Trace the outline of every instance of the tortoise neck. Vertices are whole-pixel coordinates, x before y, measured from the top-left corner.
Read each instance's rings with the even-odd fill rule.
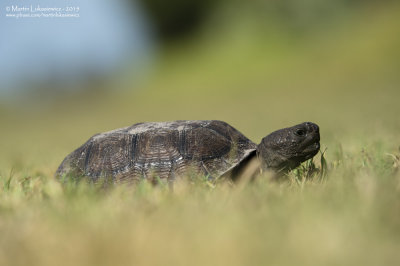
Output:
[[[258,160],[260,162],[260,166],[262,169],[266,169],[267,167],[267,162],[265,158],[265,155],[263,151],[266,148],[264,147],[263,147],[261,143],[257,145],[256,152],[256,156],[255,156]]]
[[[230,178],[234,181],[243,180],[241,179],[245,178],[249,176],[252,177],[257,174],[259,169],[260,169],[260,161],[257,156],[256,151],[253,151],[242,161],[233,169],[232,170]]]

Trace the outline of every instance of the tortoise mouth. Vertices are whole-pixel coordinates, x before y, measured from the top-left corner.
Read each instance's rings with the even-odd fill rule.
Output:
[[[320,149],[320,137],[318,133],[316,134],[311,134],[303,143],[301,148],[302,150],[302,152],[301,152],[305,160],[309,159],[316,155]]]
[[[304,158],[306,160],[307,160],[313,157],[317,154],[320,149],[320,143],[318,142],[314,142],[303,150],[303,154],[304,153],[306,154]]]
[[[293,169],[300,165],[303,162],[312,158],[319,152],[320,148],[320,144],[318,140],[317,141],[313,141],[313,142],[308,144],[301,152],[289,160],[289,162],[285,168],[289,169]]]

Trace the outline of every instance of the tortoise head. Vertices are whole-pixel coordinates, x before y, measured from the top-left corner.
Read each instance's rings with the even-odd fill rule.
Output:
[[[300,165],[302,162],[311,158],[317,154],[320,148],[319,140],[320,141],[319,127],[315,124],[310,122],[305,122],[291,127],[278,130],[263,138],[257,149],[257,154],[261,161],[263,169],[270,169],[278,171],[283,171],[293,169]]]

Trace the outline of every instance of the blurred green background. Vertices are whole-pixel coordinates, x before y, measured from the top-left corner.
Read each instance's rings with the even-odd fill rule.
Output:
[[[66,154],[78,146],[93,134],[143,121],[158,121],[184,119],[218,119],[227,121],[256,142],[273,130],[305,121],[312,121],[321,125],[322,145],[332,150],[340,144],[345,150],[367,146],[372,142],[384,142],[396,149],[399,144],[400,122],[399,118],[400,6],[396,1],[272,1],[253,1],[247,4],[240,1],[170,1],[144,0],[140,2],[153,36],[152,62],[133,62],[145,71],[139,73],[137,67],[130,70],[129,65],[110,76],[91,79],[77,90],[61,91],[56,87],[68,86],[62,83],[49,83],[39,88],[28,88],[22,97],[10,99],[3,96],[0,102],[1,131],[0,136],[0,159],[2,170],[16,167],[46,169],[51,174]]]
[[[91,64],[93,71],[80,71],[79,64],[86,65],[88,59],[82,57],[75,69],[84,74],[71,83],[67,71],[55,80],[52,74],[38,83],[26,82],[15,95],[0,87],[0,154],[0,265],[287,265],[399,265],[400,233],[400,161],[399,157],[400,133],[400,3],[395,1],[327,0],[273,0],[267,1],[205,0],[143,0],[127,1],[113,1],[114,5],[134,5],[124,9],[133,18],[139,15],[144,18],[131,27],[147,32],[136,36],[130,45],[147,49],[131,49],[141,56],[124,56],[127,60],[111,67],[107,62]],[[265,178],[241,188],[224,184],[214,187],[203,184],[185,187],[176,186],[174,193],[159,187],[118,187],[106,192],[87,187],[62,186],[53,179],[53,174],[64,157],[94,134],[144,121],[161,121],[179,119],[218,119],[228,122],[255,142],[274,130],[309,120],[320,125],[322,149],[328,163],[329,173],[326,179],[307,178],[306,172],[291,172],[286,183],[270,182]],[[94,36],[114,36],[105,31],[90,31],[96,49],[87,53],[102,59],[104,46],[118,52],[120,46],[112,47]],[[84,29],[84,18],[90,14],[87,8],[74,23]],[[80,47],[80,36],[76,35],[76,47]],[[95,66],[109,71],[97,73]],[[64,69],[61,59],[56,69]],[[319,154],[315,160],[319,168]]]

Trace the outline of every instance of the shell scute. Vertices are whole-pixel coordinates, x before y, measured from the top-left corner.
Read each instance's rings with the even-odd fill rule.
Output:
[[[201,120],[202,121],[182,121],[141,123],[131,126],[95,135],[83,145],[66,157],[56,173],[59,175],[73,171],[79,172],[95,180],[102,176],[111,176],[114,181],[121,182],[144,179],[155,175],[161,178],[173,179],[177,175],[182,175],[190,171],[217,177],[236,166],[256,148],[255,144],[234,128],[225,122]]]

